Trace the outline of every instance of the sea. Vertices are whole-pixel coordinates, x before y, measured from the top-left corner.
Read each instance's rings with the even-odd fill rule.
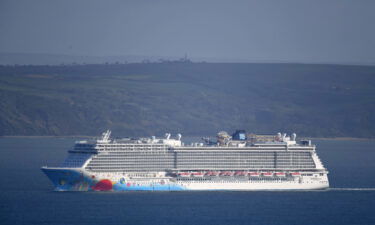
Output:
[[[162,192],[55,192],[52,185],[45,175],[40,171],[40,166],[57,164],[65,158],[68,149],[74,144],[75,138],[0,138],[0,224],[71,225],[117,224],[142,225],[246,225],[252,224],[267,225],[361,225],[368,225],[375,224],[375,140],[312,140],[317,146],[318,154],[329,171],[329,176],[331,188],[321,191],[230,191]]]

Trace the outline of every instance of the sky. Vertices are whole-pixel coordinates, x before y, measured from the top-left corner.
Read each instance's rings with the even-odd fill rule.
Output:
[[[250,61],[321,62],[375,64],[375,0],[251,0],[246,1],[236,0],[198,0],[180,1],[174,0],[166,1],[84,0],[66,0],[62,1],[46,0],[0,0],[0,53],[39,53],[94,56],[110,56],[133,55],[156,56],[182,56],[186,53],[193,58],[208,58],[232,61]]]

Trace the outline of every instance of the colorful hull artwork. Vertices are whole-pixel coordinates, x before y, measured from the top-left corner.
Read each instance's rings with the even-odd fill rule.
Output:
[[[57,168],[42,168],[42,170],[48,177],[52,182],[55,187],[55,191],[179,191],[187,189],[179,185],[174,184],[170,184],[163,182],[144,185],[139,184],[135,183],[127,182],[125,178],[121,178],[117,181],[113,181],[109,179],[102,179],[98,180],[92,177],[85,176],[82,172],[78,170]]]
[[[231,136],[223,131],[218,133],[216,142],[203,138],[206,143],[193,143],[186,145],[181,141],[181,134],[177,134],[175,138],[171,138],[171,133],[166,133],[164,138],[157,138],[153,136],[149,138],[132,138],[110,139],[111,131],[107,130],[100,138],[76,141],[74,147],[68,150],[68,154],[64,161],[57,167],[41,167],[42,171],[48,176],[57,191],[198,191],[242,191],[265,190],[306,190],[325,189],[329,187],[328,172],[317,155],[314,145],[308,140],[296,141],[296,133],[289,137],[285,134],[259,136],[260,140],[242,130],[238,130]],[[247,135],[252,138],[246,140]]]

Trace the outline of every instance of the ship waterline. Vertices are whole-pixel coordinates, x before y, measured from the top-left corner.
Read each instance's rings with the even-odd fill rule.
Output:
[[[172,139],[168,133],[165,138],[118,139],[110,140],[110,131],[106,131],[100,139],[87,141],[78,141],[72,149],[68,151],[68,156],[60,167],[42,167],[42,171],[48,176],[57,191],[162,191],[203,190],[291,190],[324,189],[329,187],[328,172],[324,167],[316,152],[315,147],[310,141],[304,141],[297,143],[295,133],[290,137],[280,134],[273,136],[269,136],[268,140],[258,140],[249,136],[243,131],[238,131],[232,136],[219,132],[217,142],[206,140],[206,143],[196,143],[186,146],[181,140],[181,135],[177,135],[177,139]]]

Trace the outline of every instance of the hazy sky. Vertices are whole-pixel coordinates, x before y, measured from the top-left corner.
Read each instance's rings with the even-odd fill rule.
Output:
[[[47,53],[99,56],[118,55],[182,56],[185,52],[192,57],[205,57],[248,60],[271,60],[317,62],[342,62],[375,63],[375,0],[261,0],[247,1],[225,0],[150,1],[74,0],[53,1],[29,0],[22,1],[12,0],[6,1],[0,0],[0,52]]]

